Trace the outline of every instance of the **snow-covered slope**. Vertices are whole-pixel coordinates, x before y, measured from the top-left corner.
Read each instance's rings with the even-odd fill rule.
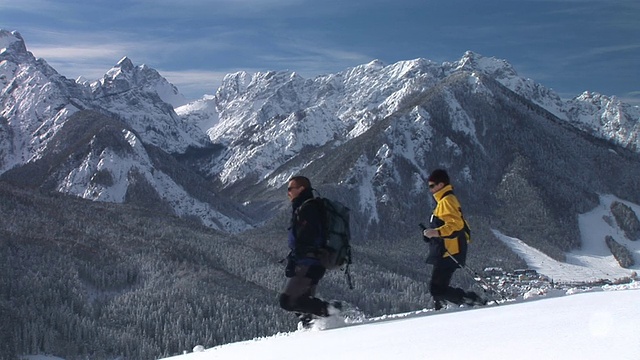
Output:
[[[271,337],[223,345],[205,350],[196,345],[193,353],[167,358],[175,360],[244,359],[280,359],[288,354],[304,354],[305,359],[474,359],[482,360],[509,359],[533,360],[544,359],[636,359],[640,351],[640,344],[635,338],[640,317],[640,288],[637,282],[629,285],[605,287],[584,293],[562,296],[573,291],[566,292],[554,291],[534,301],[519,302],[467,311],[417,312],[372,319],[345,327],[320,331],[306,331],[278,334]]]
[[[606,96],[598,93],[586,92],[565,104],[564,109],[567,119],[578,127],[590,133],[637,152],[640,152],[640,107],[626,104],[613,97]]]
[[[211,101],[214,97],[210,95],[205,95],[202,99],[174,108],[177,114],[188,122],[195,124],[204,132],[215,126],[218,122],[218,113],[215,107],[215,102]]]

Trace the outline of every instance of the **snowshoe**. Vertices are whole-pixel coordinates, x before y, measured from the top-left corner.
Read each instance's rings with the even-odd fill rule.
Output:
[[[298,315],[299,321],[297,326],[298,330],[308,330],[312,328],[313,327],[314,317],[312,314],[300,314]]]
[[[434,305],[433,309],[436,311],[437,311],[448,308],[447,307],[447,302],[444,300],[434,300]]]
[[[333,300],[334,301],[330,301],[327,305],[327,316],[336,316],[340,314],[342,312],[343,306],[342,302]]]

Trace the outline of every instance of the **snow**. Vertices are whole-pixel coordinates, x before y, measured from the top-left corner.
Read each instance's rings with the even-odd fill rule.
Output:
[[[494,230],[497,237],[510,247],[526,261],[529,268],[536,270],[554,280],[563,282],[594,281],[605,279],[618,279],[630,276],[633,271],[640,272],[640,242],[626,239],[622,230],[618,228],[616,224],[610,225],[605,221],[605,217],[613,218],[610,208],[612,202],[619,201],[632,208],[636,214],[640,214],[640,206],[623,200],[611,195],[600,195],[600,205],[591,211],[578,217],[582,242],[582,248],[568,253],[566,263],[557,262],[541,252],[526,245],[522,240],[510,237]],[[604,240],[607,235],[613,236],[615,240],[625,246],[633,253],[636,260],[636,265],[629,269],[621,268],[606,245]]]
[[[477,360],[516,359],[520,360],[535,359],[637,359],[640,352],[640,344],[636,337],[640,315],[640,284],[633,283],[627,286],[605,287],[580,294],[548,297],[475,309],[449,309],[439,312],[425,310],[388,317],[377,318],[335,329],[299,331],[290,333],[282,333],[269,337],[223,345],[208,349],[169,358],[175,360],[252,359],[269,360],[281,359],[292,354],[304,354],[305,360],[322,359],[472,359]]]

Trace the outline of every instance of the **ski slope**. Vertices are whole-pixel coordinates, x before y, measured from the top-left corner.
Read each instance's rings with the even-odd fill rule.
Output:
[[[588,213],[580,215],[578,219],[582,244],[581,249],[567,253],[567,263],[558,262],[539,251],[526,245],[522,240],[510,237],[494,229],[494,234],[527,262],[529,268],[536,270],[557,282],[568,282],[595,281],[603,279],[613,280],[633,276],[633,272],[640,273],[640,241],[632,241],[626,238],[623,231],[615,224],[611,225],[604,221],[605,217],[613,218],[610,209],[611,203],[615,201],[621,202],[632,208],[636,214],[640,214],[640,206],[620,199],[612,195],[601,195],[600,200],[600,205]],[[611,253],[604,240],[607,235],[611,236],[618,242],[625,246],[633,255],[636,260],[636,265],[628,269],[622,268]]]

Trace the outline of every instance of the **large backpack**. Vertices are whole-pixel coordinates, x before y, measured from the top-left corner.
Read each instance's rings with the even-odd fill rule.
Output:
[[[321,264],[328,270],[340,269],[344,271],[347,277],[349,287],[353,289],[348,266],[352,263],[350,241],[351,236],[350,231],[350,209],[338,201],[332,200],[322,197],[316,197],[307,201],[313,201],[318,203],[322,216],[321,222],[323,227],[322,232],[324,243],[318,250],[318,253]]]

